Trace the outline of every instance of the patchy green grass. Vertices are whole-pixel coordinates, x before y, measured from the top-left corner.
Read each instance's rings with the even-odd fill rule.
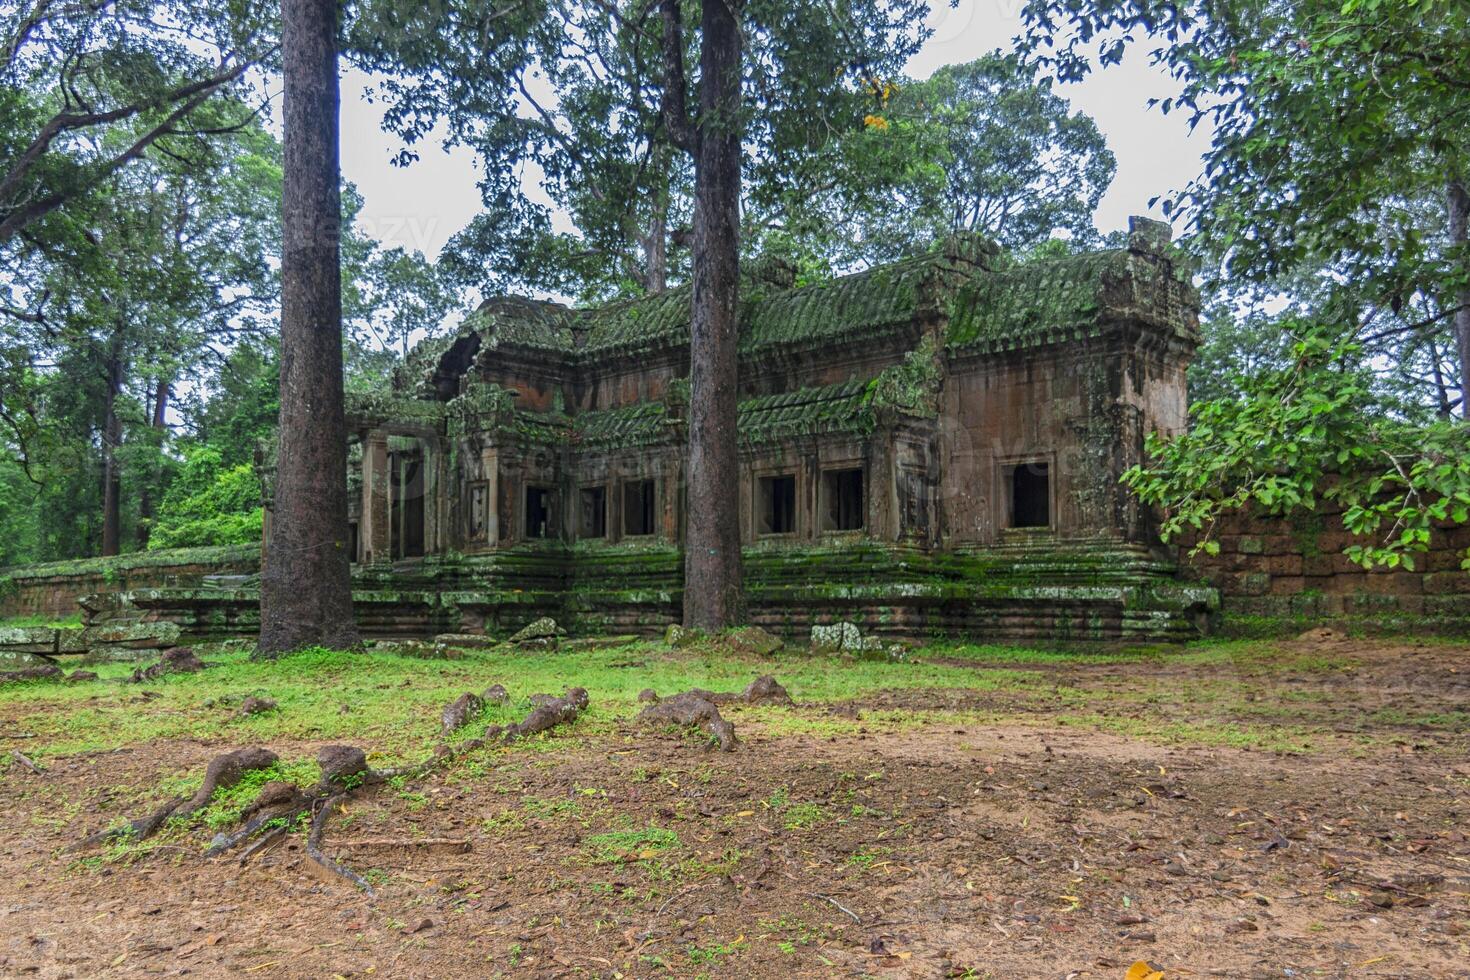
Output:
[[[660,856],[666,851],[680,846],[681,842],[677,833],[671,830],[651,826],[635,830],[614,831],[588,836],[583,845],[593,860],[602,863],[620,864],[631,861],[646,861]]]
[[[854,661],[835,669],[831,660],[803,655],[764,660],[672,651],[654,643],[615,650],[538,653],[474,652],[458,660],[427,660],[380,652],[345,652],[313,649],[272,662],[252,662],[244,651],[199,649],[202,657],[219,665],[200,674],[172,676],[144,685],[123,684],[132,664],[104,664],[95,668],[102,679],[66,687],[38,682],[0,686],[0,711],[17,730],[32,734],[40,756],[102,751],[156,739],[185,738],[208,741],[349,740],[374,747],[376,760],[418,758],[437,741],[440,709],[460,694],[502,682],[513,691],[510,703],[488,705],[482,720],[463,729],[455,738],[472,738],[487,724],[507,724],[524,716],[534,692],[559,693],[572,684],[588,688],[592,704],[581,725],[591,731],[604,730],[637,712],[637,693],[647,686],[666,694],[696,686],[717,690],[739,690],[760,673],[775,673],[798,700],[841,701],[883,689],[962,687],[984,690],[1034,687],[1045,682],[1033,672],[960,666]],[[234,710],[244,695],[271,696],[280,710],[239,720]]]
[[[82,626],[80,613],[65,617],[53,617],[36,615],[11,617],[7,618],[0,617],[0,628],[78,628]]]
[[[106,664],[95,668],[102,679],[70,685],[37,682],[0,685],[0,727],[26,738],[25,750],[33,759],[110,750],[155,740],[186,739],[222,745],[270,744],[289,754],[293,743],[349,742],[367,747],[376,766],[423,758],[439,740],[440,709],[458,695],[502,682],[513,695],[453,736],[452,741],[476,737],[487,724],[507,724],[525,716],[533,692],[559,693],[573,684],[588,688],[592,704],[575,728],[581,734],[605,738],[639,712],[638,691],[650,687],[665,695],[693,687],[736,692],[759,674],[774,673],[797,701],[796,707],[736,707],[733,716],[744,734],[837,738],[923,727],[987,724],[1074,725],[1163,742],[1308,751],[1315,735],[1345,721],[1339,690],[1299,683],[1354,670],[1350,656],[1284,653],[1268,642],[1228,640],[1173,647],[1062,650],[938,643],[916,651],[910,662],[841,660],[788,651],[771,658],[737,657],[711,647],[673,650],[653,641],[601,651],[472,651],[455,660],[421,659],[385,651],[347,652],[313,649],[272,662],[253,662],[237,647],[199,647],[200,656],[217,665],[201,674],[172,676],[143,686],[124,683],[134,664]],[[1417,725],[1458,734],[1470,726],[1466,712],[1445,705],[1409,712],[1375,708],[1356,717],[1382,725]],[[445,773],[449,779],[491,779],[518,797],[518,781],[503,752],[477,753]],[[540,801],[485,818],[506,824],[533,819],[580,819],[564,802]],[[242,720],[237,705],[248,695],[270,696],[280,709]],[[516,757],[534,759],[545,743],[534,738],[516,749]],[[279,777],[309,782],[307,769],[292,769]],[[829,712],[828,705],[848,703],[861,709]],[[228,823],[228,808],[212,817]]]

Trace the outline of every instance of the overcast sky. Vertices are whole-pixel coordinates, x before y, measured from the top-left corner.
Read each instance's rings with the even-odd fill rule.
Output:
[[[395,168],[388,162],[398,147],[397,140],[381,131],[382,107],[363,100],[364,76],[350,71],[343,77],[342,164],[345,178],[355,183],[366,199],[360,221],[364,230],[391,245],[403,245],[436,256],[445,242],[474,216],[480,207],[474,154],[462,149],[447,153],[433,143],[421,146],[421,160],[407,168]],[[1148,99],[1177,95],[1178,87],[1163,70],[1150,66],[1145,51],[1135,50],[1121,66],[1097,72],[1084,82],[1057,89],[1072,105],[1095,119],[1117,159],[1117,174],[1094,219],[1102,233],[1125,227],[1130,214],[1162,215],[1148,207],[1148,199],[1182,187],[1197,175],[1209,135],[1202,129],[1191,136],[1184,116],[1148,108]],[[938,8],[930,14],[934,35],[908,66],[908,74],[925,78],[941,65],[970,61],[997,47],[1009,49],[1018,30],[1021,0],[964,0],[953,10],[942,0],[932,0]]]

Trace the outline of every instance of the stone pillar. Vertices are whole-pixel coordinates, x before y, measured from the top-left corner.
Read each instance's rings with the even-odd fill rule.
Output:
[[[363,441],[362,468],[362,504],[359,528],[359,560],[364,564],[391,561],[390,492],[389,460],[387,434],[374,430],[367,433]]]
[[[442,457],[436,440],[424,439],[420,441],[423,487],[423,539],[425,556],[441,552],[439,540],[441,523],[440,516],[440,493],[442,485],[439,472]]]
[[[486,512],[484,516],[486,546],[492,548],[498,547],[500,538],[499,517],[500,487],[498,457],[498,448],[487,448],[482,450],[481,457],[482,472],[487,485],[486,502]]]

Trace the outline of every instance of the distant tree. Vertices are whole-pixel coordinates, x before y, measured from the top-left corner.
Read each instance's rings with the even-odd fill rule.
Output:
[[[56,465],[74,463],[73,454],[58,452],[63,441],[96,443],[100,468],[100,552],[115,555],[124,545],[123,471],[132,470],[138,544],[145,545],[156,489],[166,479],[163,451],[167,413],[174,385],[185,372],[196,373],[212,349],[260,327],[254,319],[274,298],[274,275],[267,258],[275,253],[278,166],[274,143],[239,104],[220,101],[197,111],[197,120],[217,119],[228,132],[208,136],[169,134],[154,142],[154,151],[34,225],[45,244],[15,253],[20,266],[0,281],[20,315],[10,314],[8,360],[15,372],[12,395],[0,416],[9,426],[7,442],[19,459],[34,463],[37,481],[74,478]]]
[[[1127,45],[1148,37],[1154,57],[1168,67],[1183,85],[1180,95],[1160,101],[1163,111],[1185,111],[1193,124],[1208,119],[1215,130],[1202,178],[1163,202],[1166,212],[1182,214],[1214,257],[1220,281],[1268,284],[1318,268],[1368,304],[1356,318],[1368,321],[1380,307],[1396,314],[1417,304],[1425,315],[1399,325],[1403,334],[1451,327],[1458,360],[1456,403],[1470,382],[1470,156],[1464,121],[1470,110],[1470,5],[1446,0],[1309,0],[1286,4],[1265,0],[1222,3],[1205,0],[1030,0],[1025,9],[1025,54],[1064,82],[1121,59]]]
[[[969,63],[943,67],[927,80],[900,79],[883,85],[863,127],[847,131],[807,179],[756,189],[750,210],[755,233],[778,249],[813,255],[841,269],[883,262],[914,253],[939,237],[956,232],[980,233],[1021,252],[1060,234],[1082,245],[1096,242],[1093,215],[1116,170],[1114,157],[1092,119],[1075,111],[1014,57],[994,53]]]
[[[249,462],[226,467],[218,450],[207,445],[189,448],[177,476],[170,485],[160,504],[157,519],[149,547],[164,548],[259,543],[262,534],[263,514],[260,485],[253,467]]]

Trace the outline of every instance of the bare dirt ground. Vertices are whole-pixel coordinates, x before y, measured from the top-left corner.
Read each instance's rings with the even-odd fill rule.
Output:
[[[734,753],[711,752],[703,740],[617,722],[574,726],[535,745],[474,755],[414,784],[370,789],[332,816],[331,852],[375,883],[374,898],[313,870],[297,836],[243,861],[200,857],[209,832],[195,827],[141,852],[81,860],[59,849],[118,817],[134,817],[166,794],[149,789],[171,773],[200,768],[233,741],[176,737],[47,759],[41,776],[14,765],[0,775],[0,976],[403,977],[747,977],[1120,978],[1141,958],[1173,977],[1470,977],[1470,736],[1470,651],[1462,647],[1316,638],[1280,645],[1281,664],[1177,656],[1130,663],[1060,662],[1004,665],[1041,675],[1029,686],[877,688],[840,699],[802,702],[792,709],[723,709],[743,739]],[[21,738],[26,708],[0,702],[0,738]],[[312,755],[319,741],[271,741],[282,757]],[[1259,735],[1276,730],[1300,751],[1264,751]]]

